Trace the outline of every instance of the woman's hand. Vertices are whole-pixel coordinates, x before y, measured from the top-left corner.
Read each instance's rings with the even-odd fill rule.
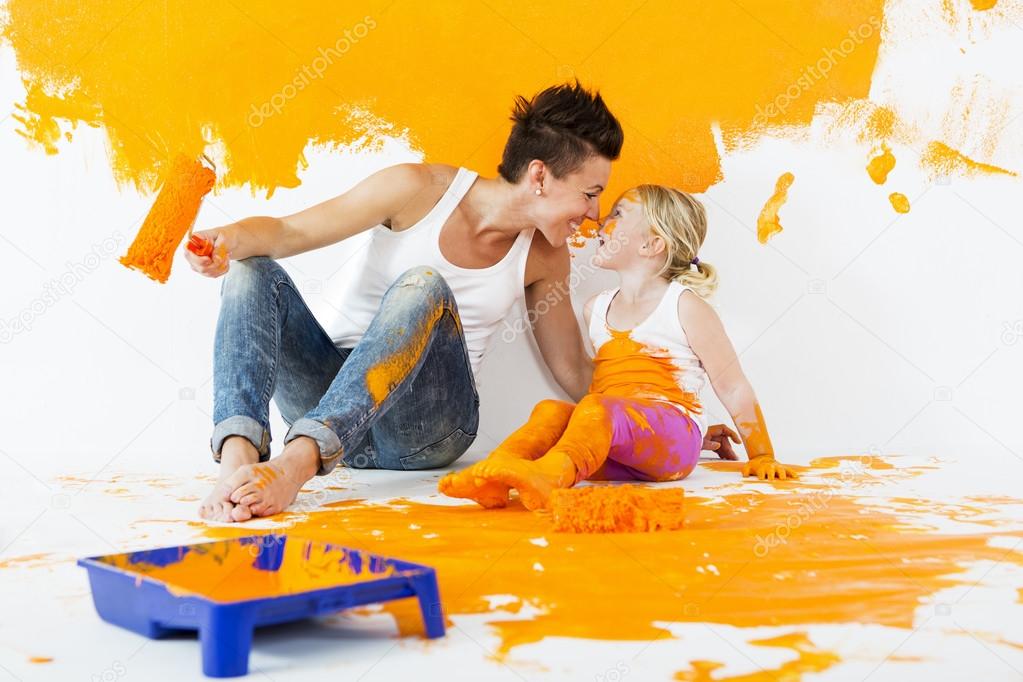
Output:
[[[741,442],[739,436],[731,429],[723,424],[717,424],[709,427],[703,441],[702,449],[716,452],[720,458],[728,460],[737,460],[738,456],[734,450],[730,441],[734,441],[737,444]]]
[[[762,480],[768,480],[777,479],[781,480],[797,478],[797,474],[795,469],[777,462],[771,455],[761,455],[755,457],[747,462],[743,468],[743,477],[750,476],[754,476]]]
[[[233,230],[229,227],[224,227],[194,232],[193,234],[213,242],[213,253],[209,256],[200,256],[185,248],[185,256],[194,271],[208,277],[215,278],[224,275],[228,270],[232,252],[235,248],[237,240]]]

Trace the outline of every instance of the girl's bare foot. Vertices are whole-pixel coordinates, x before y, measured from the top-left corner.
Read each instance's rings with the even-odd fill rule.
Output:
[[[485,508],[502,508],[508,505],[510,487],[499,480],[490,480],[481,476],[481,465],[496,460],[520,460],[525,459],[516,455],[496,450],[489,455],[486,459],[458,472],[452,472],[445,476],[439,481],[438,488],[440,492],[448,496],[473,500]]]
[[[240,467],[257,463],[259,458],[258,451],[248,439],[240,436],[233,436],[226,439],[222,445],[220,467],[217,482],[211,492],[201,504],[199,514],[201,518],[212,521],[229,522],[233,521],[232,512],[236,505],[229,499],[230,494],[234,489],[226,482]]]
[[[293,503],[303,485],[317,473],[320,463],[319,448],[315,441],[306,437],[299,437],[292,441],[278,457],[266,463],[252,464],[241,467],[224,483],[231,488],[229,499],[235,506],[230,515],[234,521],[245,521],[253,517],[269,516],[282,512]]]
[[[571,487],[575,481],[577,470],[570,458],[561,453],[552,452],[534,461],[507,459],[485,460],[477,464],[478,469],[476,473],[479,486],[489,482],[498,482],[518,491],[519,497],[525,507],[532,511],[547,508],[550,495],[554,489]]]

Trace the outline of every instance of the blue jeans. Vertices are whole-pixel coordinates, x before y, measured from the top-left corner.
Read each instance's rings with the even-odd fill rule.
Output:
[[[351,467],[414,470],[447,466],[465,452],[477,434],[479,399],[453,294],[442,276],[427,267],[412,268],[396,280],[384,295],[378,313],[355,348],[337,348],[309,310],[286,271],[270,257],[255,257],[235,262],[223,281],[214,355],[214,429],[210,447],[219,462],[222,444],[228,436],[244,436],[257,448],[262,462],[270,458],[269,400],[272,396],[290,429],[284,443],[305,435],[318,442],[321,461],[318,474],[327,474],[341,461]]]

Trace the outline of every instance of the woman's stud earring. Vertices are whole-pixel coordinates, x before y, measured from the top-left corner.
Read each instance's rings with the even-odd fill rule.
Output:
[[[539,196],[542,195],[542,190],[541,188],[537,188],[535,191],[535,195]]]

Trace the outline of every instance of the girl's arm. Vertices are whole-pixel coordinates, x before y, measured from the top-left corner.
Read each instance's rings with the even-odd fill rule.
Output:
[[[699,358],[708,374],[714,391],[731,416],[738,430],[749,459],[743,470],[743,476],[754,475],[762,479],[782,479],[796,477],[794,470],[775,461],[773,449],[762,412],[752,387],[742,370],[739,360],[716,312],[707,302],[692,292],[685,292],[679,299],[678,310],[679,320],[691,347]]]

